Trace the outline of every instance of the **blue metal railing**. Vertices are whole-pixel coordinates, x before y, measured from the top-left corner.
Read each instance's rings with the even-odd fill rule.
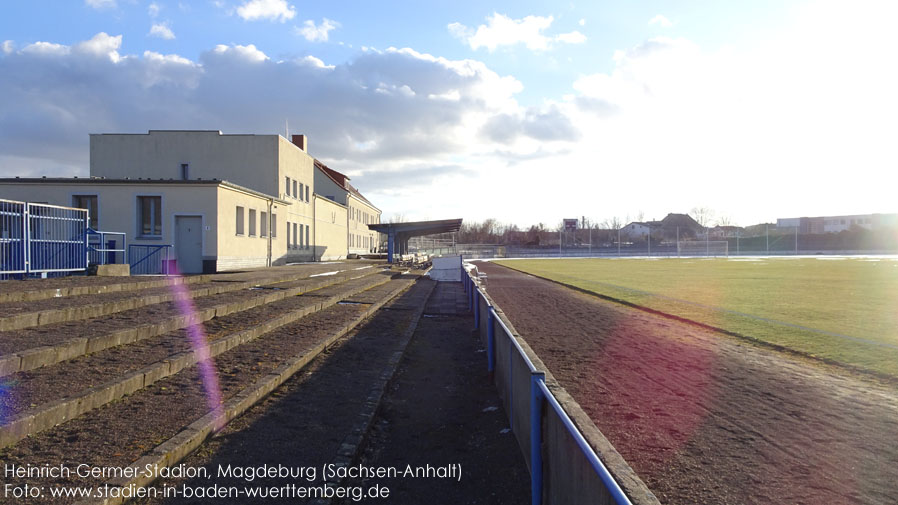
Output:
[[[89,227],[87,231],[88,245],[88,252],[89,264],[103,265],[108,264],[122,264],[127,263],[126,234],[122,232],[111,232],[94,230]]]
[[[88,216],[88,210],[54,205],[0,200],[0,279],[13,275],[42,275],[53,274],[87,270],[87,240],[86,236]]]
[[[573,422],[545,383],[545,372],[538,370],[506,324],[502,320],[469,274],[465,274],[463,283],[469,299],[469,309],[475,310],[475,328],[479,329],[479,313],[480,299],[485,303],[488,312],[487,345],[488,371],[495,372],[496,365],[496,322],[509,341],[508,392],[510,427],[514,430],[513,364],[515,355],[522,359],[530,372],[530,431],[529,435],[532,505],[542,504],[543,482],[543,436],[542,429],[544,404],[548,403],[598,476],[616,505],[632,505],[630,501],[596,453]]]
[[[130,259],[130,269],[132,275],[169,275],[175,273],[171,252],[172,246],[167,244],[158,245],[130,244],[128,248],[128,256]]]

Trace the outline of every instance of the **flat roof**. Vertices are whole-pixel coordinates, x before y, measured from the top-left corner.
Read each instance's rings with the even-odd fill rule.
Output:
[[[383,233],[390,233],[401,234],[409,237],[454,232],[459,231],[462,223],[462,218],[453,219],[424,221],[396,223],[385,223],[371,224],[367,225],[369,229]]]

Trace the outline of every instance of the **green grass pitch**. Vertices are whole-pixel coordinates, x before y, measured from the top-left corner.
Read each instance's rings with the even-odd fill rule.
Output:
[[[793,258],[785,257],[704,259],[678,258],[650,259],[566,259],[504,260],[497,263],[538,276],[706,324],[822,359],[898,378],[898,258]]]

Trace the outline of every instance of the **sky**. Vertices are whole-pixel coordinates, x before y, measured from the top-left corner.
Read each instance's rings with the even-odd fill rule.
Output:
[[[710,0],[615,2],[458,1],[307,2],[283,0],[147,1],[137,0],[5,1],[0,16],[0,176],[88,176],[90,133],[144,133],[151,129],[198,129],[237,133],[308,135],[309,153],[344,174],[390,219],[493,219],[522,226],[584,216],[595,222],[660,219],[670,212],[711,209],[716,220],[744,226],[789,217],[898,212],[895,195],[898,179],[898,57],[898,3],[891,0],[722,2]]]

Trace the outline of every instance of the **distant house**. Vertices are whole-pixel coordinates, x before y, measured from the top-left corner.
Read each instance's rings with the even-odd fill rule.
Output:
[[[642,239],[654,232],[657,227],[653,222],[632,222],[621,228],[620,234],[632,240],[635,239]]]
[[[744,229],[738,226],[724,225],[719,225],[709,229],[709,238],[716,239],[735,238],[733,237],[741,236]]]
[[[675,239],[678,237],[681,239],[693,238],[705,232],[703,227],[690,216],[686,214],[669,213],[666,217],[659,222],[664,238],[669,239]]]
[[[653,239],[663,239],[667,240],[686,239],[694,238],[704,231],[704,228],[700,225],[692,218],[686,214],[669,213],[665,218],[659,221],[632,222],[625,226],[621,230],[621,234],[625,235],[631,239],[640,239],[646,237],[651,233]]]
[[[816,217],[778,218],[776,228],[793,230],[797,227],[800,234],[807,234],[837,233],[856,227],[873,230],[898,227],[898,214],[867,214],[863,215],[824,216]]]

